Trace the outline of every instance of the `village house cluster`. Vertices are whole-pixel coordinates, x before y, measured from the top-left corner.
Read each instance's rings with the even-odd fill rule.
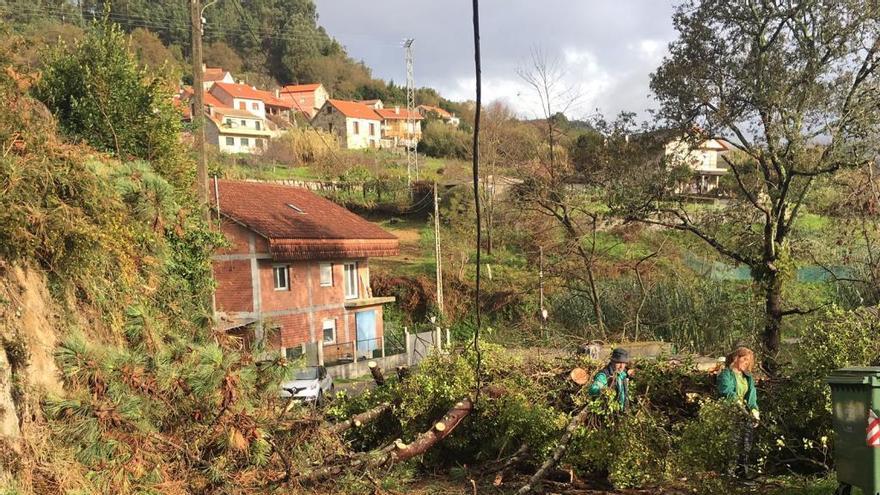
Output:
[[[266,150],[270,141],[296,125],[309,125],[335,137],[342,148],[350,149],[415,147],[422,136],[422,121],[430,115],[456,127],[460,119],[440,107],[423,105],[411,112],[399,106],[385,107],[381,100],[354,101],[333,99],[321,83],[289,85],[270,91],[236,81],[231,73],[220,68],[204,67],[204,110],[206,117],[206,137],[208,144],[216,146],[221,152],[259,154]],[[182,109],[184,121],[191,120],[193,111],[192,88],[184,86],[174,97],[175,103]]]

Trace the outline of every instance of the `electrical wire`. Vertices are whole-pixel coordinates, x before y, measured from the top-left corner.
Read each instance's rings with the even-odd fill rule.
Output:
[[[479,142],[482,94],[481,81],[481,63],[479,23],[479,0],[472,0],[475,73],[475,91],[476,95],[472,157],[473,186],[476,220],[476,264],[475,287],[475,312],[474,349],[476,355],[475,378],[474,409],[478,407],[482,385],[482,355],[479,342],[481,322],[481,308],[480,303],[481,281],[481,216],[479,186]]]

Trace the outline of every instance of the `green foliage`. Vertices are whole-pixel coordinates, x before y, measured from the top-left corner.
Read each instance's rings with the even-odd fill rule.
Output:
[[[183,186],[188,176],[181,160],[179,115],[171,103],[171,82],[158,78],[151,78],[139,67],[129,48],[129,42],[118,26],[107,18],[91,25],[85,37],[70,47],[62,44],[48,55],[48,62],[34,93],[56,116],[63,132],[76,141],[85,141],[95,148],[112,153],[121,158],[139,158],[151,161],[156,169],[177,186]]]
[[[677,465],[687,474],[692,475],[708,471],[723,473],[730,466],[731,460],[735,458],[737,426],[745,414],[741,407],[727,400],[717,399],[704,399],[700,404],[700,410],[697,418],[678,425],[680,429],[680,437],[675,451]]]
[[[470,134],[457,128],[436,120],[428,122],[424,129],[422,138],[418,144],[419,152],[435,157],[439,157],[459,159],[466,159],[470,156],[471,140]]]

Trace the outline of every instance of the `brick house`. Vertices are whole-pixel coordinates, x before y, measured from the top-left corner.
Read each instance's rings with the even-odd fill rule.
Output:
[[[294,105],[294,107],[306,114],[309,119],[313,118],[329,98],[329,94],[321,83],[314,83],[312,84],[289,85],[281,87],[279,98],[290,100]]]
[[[312,127],[323,130],[335,136],[343,148],[354,149],[376,148],[380,145],[382,121],[376,110],[364,104],[351,101],[329,99],[313,118],[311,122]]]
[[[215,296],[217,311],[226,328],[250,324],[256,339],[267,338],[267,347],[285,352],[289,356],[296,355],[305,343],[317,343],[321,362],[344,359],[356,359],[381,347],[383,332],[383,304],[394,301],[394,297],[375,297],[370,288],[369,257],[399,254],[399,242],[396,237],[340,206],[305,189],[274,184],[220,180],[212,183],[212,209],[219,208],[222,231],[230,244],[213,255],[213,271],[217,286]]]

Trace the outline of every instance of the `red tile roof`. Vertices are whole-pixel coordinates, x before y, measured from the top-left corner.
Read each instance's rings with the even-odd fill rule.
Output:
[[[204,92],[203,97],[203,102],[205,105],[212,106],[216,108],[222,108],[226,105],[209,92]]]
[[[441,118],[448,119],[453,117],[449,112],[442,108],[436,106],[426,105],[421,105],[417,108],[426,112],[432,112],[438,114]]]
[[[314,83],[310,84],[292,85],[283,86],[280,91],[283,93],[291,93],[312,92],[318,89],[322,85],[319,83]]]
[[[228,83],[217,82],[210,88],[213,92],[215,88],[219,88],[235,98],[258,100],[262,101],[262,91],[258,90],[248,85]]]
[[[373,110],[378,114],[384,119],[389,120],[394,120],[398,119],[403,120],[408,120],[408,116],[409,114],[407,109],[403,108],[397,111],[393,108],[386,108],[380,109]],[[412,120],[419,120],[423,119],[422,115],[415,111],[412,111]]]
[[[205,67],[203,74],[203,78],[205,82],[218,81],[222,80],[225,76],[228,71],[227,71],[220,67]]]
[[[355,118],[373,120],[381,120],[380,116],[376,113],[379,112],[368,106],[361,103],[350,101],[329,99],[327,102],[348,118]]]
[[[273,92],[264,90],[255,90],[261,95],[261,99],[266,106],[271,106],[280,107],[288,109],[295,108],[291,100],[287,98],[280,98],[275,96]]]
[[[379,256],[391,256],[399,254],[399,241],[395,236],[338,205],[303,188],[268,183],[219,180],[218,184],[221,214],[268,239],[271,253],[275,259],[331,259]],[[213,183],[211,185],[212,206],[216,205]]]

